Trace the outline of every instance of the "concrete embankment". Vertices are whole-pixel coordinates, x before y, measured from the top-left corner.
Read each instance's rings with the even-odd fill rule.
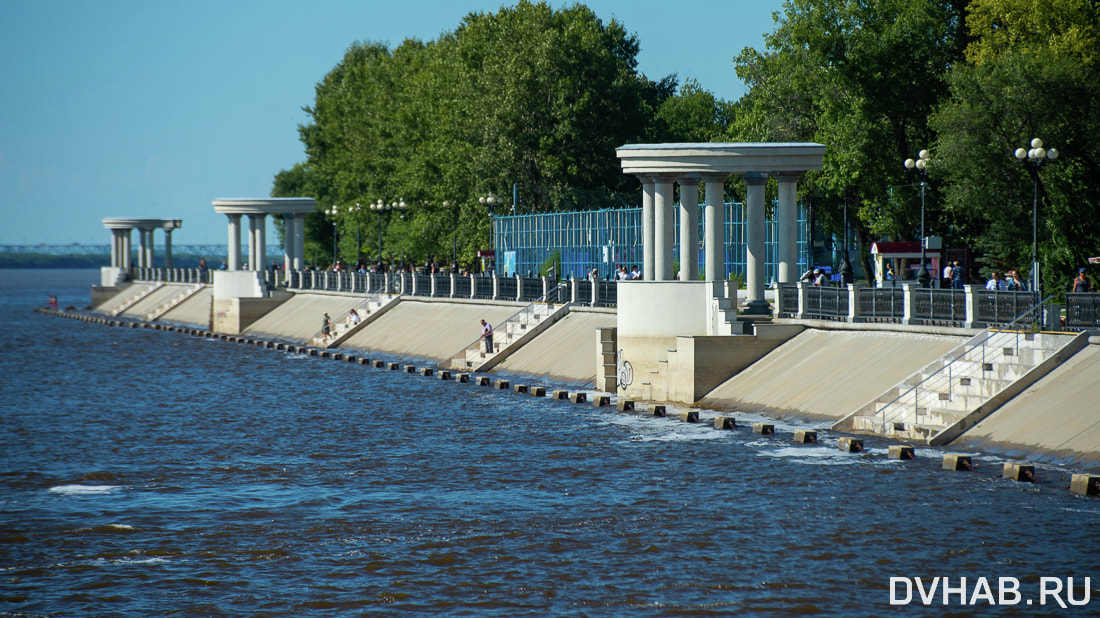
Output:
[[[829,330],[807,329],[710,392],[699,402],[700,406],[725,410],[744,410],[764,413],[781,418],[797,417],[825,420],[838,420],[966,340],[965,336],[859,330]]]
[[[931,331],[866,325],[857,328],[809,324],[808,328],[709,392],[696,406],[723,411],[753,411],[780,418],[831,421],[843,418],[961,343],[974,331]],[[1092,337],[1091,344],[955,440],[948,448],[998,453],[1006,456],[1094,469],[1100,466],[1100,338]],[[344,350],[386,353],[398,357],[427,359],[441,365],[480,335],[480,318],[497,325],[520,309],[522,304],[405,297],[339,346]],[[578,308],[513,354],[497,370],[512,373],[529,374],[585,385],[590,389],[595,377],[596,328],[615,327],[615,311]],[[246,328],[246,334],[304,343],[320,329],[323,312],[336,319],[361,302],[363,297],[320,293],[297,293]],[[210,328],[211,297],[209,288],[185,300],[160,319]],[[153,306],[173,293],[156,289],[124,313],[141,320],[142,306]],[[135,286],[100,306],[99,312],[123,305],[133,295]]]
[[[1012,457],[1028,457],[1041,462],[1100,467],[1100,337],[1093,336],[1089,345],[1053,371],[952,442],[951,448],[996,452]]]

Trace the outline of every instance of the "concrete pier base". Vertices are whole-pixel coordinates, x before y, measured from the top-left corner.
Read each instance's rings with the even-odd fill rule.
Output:
[[[424,367],[420,369],[420,373],[422,376],[429,377],[434,375],[434,371],[432,368],[428,367]]]
[[[666,417],[667,411],[665,405],[653,405],[649,407],[650,415],[654,417],[662,418]]]
[[[774,425],[767,423],[754,423],[752,429],[753,433],[764,435],[774,435]]]
[[[635,410],[635,401],[628,399],[619,399],[616,404],[616,409],[621,412],[631,412]]]
[[[530,389],[530,395],[537,397],[546,397],[546,388],[541,386],[535,386]]]
[[[817,444],[817,432],[814,430],[796,430],[794,433],[794,442],[800,444]]]
[[[513,387],[514,392],[523,394],[527,393],[529,389],[528,385],[524,384],[518,384]]]
[[[569,399],[572,403],[587,403],[587,394],[582,392],[570,394]]]
[[[1022,482],[1036,482],[1037,479],[1034,473],[1034,466],[1030,464],[1005,463],[1003,469],[1002,478]]]
[[[1084,496],[1100,496],[1100,476],[1096,476],[1084,474],[1074,474],[1071,479],[1070,489],[1072,493]]]
[[[713,423],[714,428],[720,430],[732,430],[737,427],[735,418],[730,416],[720,416],[715,416]]]
[[[488,376],[477,376],[476,379],[476,384],[479,386],[491,386],[491,381]]]
[[[855,452],[862,452],[864,451],[862,439],[848,437],[844,437],[839,440],[838,447],[839,450],[850,453]]]
[[[971,457],[966,455],[950,454],[946,454],[943,459],[942,465],[942,469],[954,471],[973,471]]]
[[[595,407],[606,407],[610,406],[610,397],[607,395],[594,395],[592,399],[593,403]]]
[[[695,423],[699,421],[699,412],[696,410],[685,410],[680,413],[680,421],[690,423]]]
[[[556,400],[566,400],[570,398],[570,392],[563,390],[554,390],[552,393],[552,398]]]
[[[888,451],[888,458],[896,460],[910,460],[915,459],[915,449],[913,446],[905,445],[890,445]]]
[[[470,377],[468,373],[460,373],[455,376],[456,382],[461,383],[469,383]]]
[[[495,382],[494,387],[497,390],[508,390],[510,387],[510,382],[507,380],[499,380]]]

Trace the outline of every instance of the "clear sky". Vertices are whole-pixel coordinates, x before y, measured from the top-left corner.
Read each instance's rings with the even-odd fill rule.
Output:
[[[395,47],[408,37],[427,41],[455,28],[468,12],[494,12],[515,2],[476,0],[4,0],[0,28],[0,176],[0,244],[109,244],[111,234],[101,226],[103,217],[182,218],[184,226],[173,234],[173,244],[226,244],[226,217],[214,213],[211,201],[220,197],[268,197],[275,174],[306,158],[296,128],[309,120],[301,108],[313,104],[315,86],[355,41],[381,41]],[[746,91],[733,70],[732,57],[746,46],[762,48],[764,34],[773,30],[772,12],[780,10],[782,0],[591,0],[585,3],[605,22],[615,18],[640,39],[639,69],[653,80],[672,74],[698,80],[702,87],[729,101],[738,100]],[[574,3],[551,0],[556,9]]]

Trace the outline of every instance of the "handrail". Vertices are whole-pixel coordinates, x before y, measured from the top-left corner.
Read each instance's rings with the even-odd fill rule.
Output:
[[[982,364],[986,361],[985,352],[986,345],[993,337],[1003,334],[1008,331],[1025,317],[1031,315],[1053,298],[1052,294],[1020,314],[1009,324],[994,331],[987,331],[985,337],[974,343],[960,354],[951,359],[938,369],[930,374],[890,401],[884,404],[875,412],[875,416],[882,414],[880,429],[880,434],[885,435],[887,422],[891,422],[900,415],[894,413],[888,421],[885,411],[891,406],[910,394],[916,392],[920,387],[941,374],[945,371],[949,372],[947,377],[949,388],[953,381],[951,375],[951,366],[957,361],[965,357],[972,351],[981,346],[982,350]],[[919,407],[919,397],[914,394],[914,418],[916,418]],[[1014,330],[1017,343],[1018,348],[1019,332]]]
[[[567,287],[565,283],[559,283],[559,284],[509,317],[505,320],[498,322],[497,328],[494,328],[494,335],[499,327],[504,327],[519,316],[527,314],[533,314],[532,310],[535,305],[544,304],[550,305],[554,304],[545,299]],[[482,343],[482,337],[478,337],[451,357],[451,367],[457,367],[455,363],[460,360],[464,362],[468,351],[476,349],[480,347]],[[563,305],[569,304],[567,303],[560,303]]]
[[[333,340],[338,336],[335,331],[337,330],[337,325],[341,323],[346,323],[347,317],[353,309],[360,314],[360,320],[364,319],[370,313],[365,311],[373,302],[377,301],[384,295],[380,293],[370,295],[341,315],[339,319],[331,320],[330,323]],[[323,327],[311,336],[307,341],[311,345],[318,340],[323,333],[324,329]]]

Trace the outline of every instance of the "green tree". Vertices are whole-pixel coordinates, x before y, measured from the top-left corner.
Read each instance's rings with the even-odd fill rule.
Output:
[[[1032,211],[1037,179],[1040,192],[1038,232],[1040,265],[1044,291],[1061,291],[1088,257],[1100,254],[1100,228],[1095,209],[1100,200],[1100,146],[1095,137],[1100,134],[1100,74],[1096,61],[1100,31],[1100,5],[1076,0],[1054,3],[1025,0],[975,0],[970,23],[974,40],[966,54],[972,61],[952,68],[949,78],[951,96],[935,111],[930,124],[938,133],[936,175],[945,182],[945,205],[964,239],[982,251],[990,269],[1020,268],[1023,273],[1030,273],[1032,242]],[[1034,177],[1013,156],[1014,149],[1027,146],[1034,136],[1062,153],[1057,161],[1045,163]]]
[[[730,139],[741,141],[814,141],[827,145],[823,171],[806,174],[799,185],[801,194],[815,197],[815,219],[839,235],[843,211],[847,204],[850,224],[859,238],[865,259],[872,239],[908,240],[920,238],[920,208],[912,193],[889,190],[893,186],[909,184],[900,162],[932,144],[933,135],[927,124],[928,113],[947,95],[946,68],[961,60],[967,37],[963,28],[964,0],[788,0],[776,17],[777,29],[765,38],[766,52],[747,48],[734,59],[738,74],[750,87],[729,132]],[[933,201],[929,201],[927,234],[945,234],[949,230],[939,221]]]

